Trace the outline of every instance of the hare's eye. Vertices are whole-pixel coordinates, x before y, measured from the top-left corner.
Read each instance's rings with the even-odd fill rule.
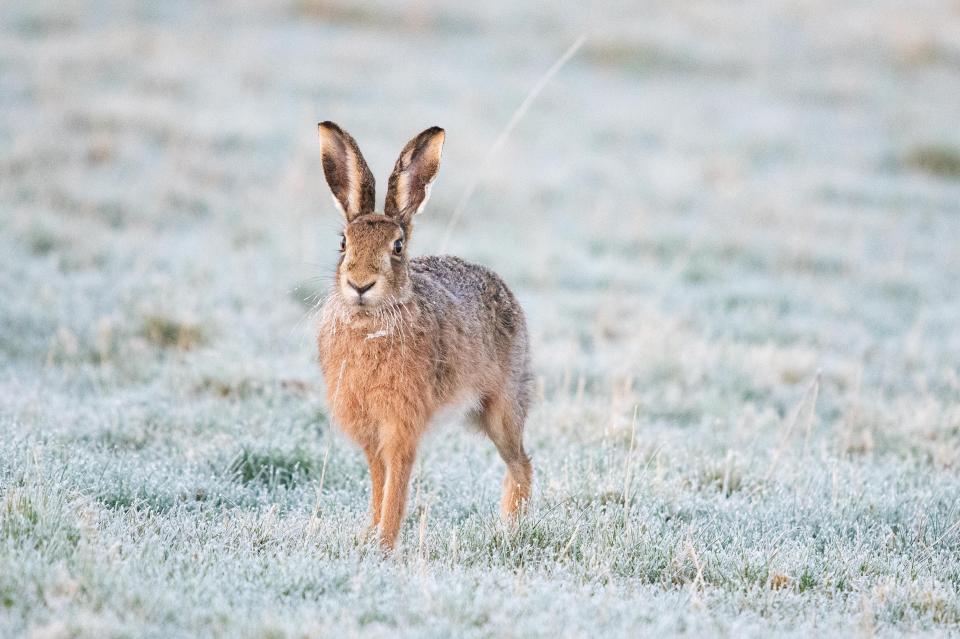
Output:
[[[394,254],[398,255],[402,254],[403,248],[403,239],[398,239],[394,241],[393,250]]]
[[[340,242],[340,246],[339,248],[340,252],[344,252],[346,248],[346,240],[345,236],[341,236]]]

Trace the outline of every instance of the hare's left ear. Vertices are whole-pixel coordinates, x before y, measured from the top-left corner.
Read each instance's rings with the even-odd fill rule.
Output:
[[[389,179],[384,210],[386,215],[397,219],[406,230],[413,216],[421,211],[429,196],[430,187],[438,172],[442,148],[445,136],[444,130],[438,127],[431,127],[413,138],[402,150]]]

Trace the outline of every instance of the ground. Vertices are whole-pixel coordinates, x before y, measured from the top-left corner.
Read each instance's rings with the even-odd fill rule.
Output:
[[[0,9],[0,636],[462,636],[466,637],[947,635],[960,631],[960,15],[956,3],[927,1],[619,3],[355,3],[314,0],[229,3],[14,2]],[[362,537],[369,489],[363,457],[327,419],[314,342],[316,301],[327,289],[338,246],[339,219],[322,179],[315,126],[334,119],[356,136],[382,186],[401,145],[427,125],[447,128],[444,164],[410,248],[414,255],[448,251],[496,269],[511,284],[529,313],[538,396],[526,429],[537,483],[530,514],[513,530],[496,517],[502,466],[491,444],[453,416],[436,425],[419,458],[400,550],[386,560]],[[531,88],[580,34],[586,43],[543,91],[489,162],[483,159]],[[457,220],[451,212],[474,180],[480,185]]]

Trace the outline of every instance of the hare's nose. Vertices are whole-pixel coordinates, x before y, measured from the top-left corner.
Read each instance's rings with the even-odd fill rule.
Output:
[[[348,279],[347,282],[351,288],[352,288],[357,292],[358,296],[361,296],[366,292],[370,290],[375,284],[376,282],[374,281],[362,286],[359,286]]]

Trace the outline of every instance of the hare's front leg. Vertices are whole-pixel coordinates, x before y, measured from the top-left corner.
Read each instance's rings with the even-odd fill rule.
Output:
[[[410,477],[416,454],[416,450],[419,438],[419,429],[413,428],[396,427],[389,430],[383,438],[381,452],[386,468],[386,477],[381,514],[381,545],[386,549],[392,549],[395,544],[404,515]]]
[[[385,480],[385,465],[378,447],[375,443],[364,443],[363,448],[367,459],[371,481],[371,522],[369,528],[370,532],[374,532],[380,522]]]

